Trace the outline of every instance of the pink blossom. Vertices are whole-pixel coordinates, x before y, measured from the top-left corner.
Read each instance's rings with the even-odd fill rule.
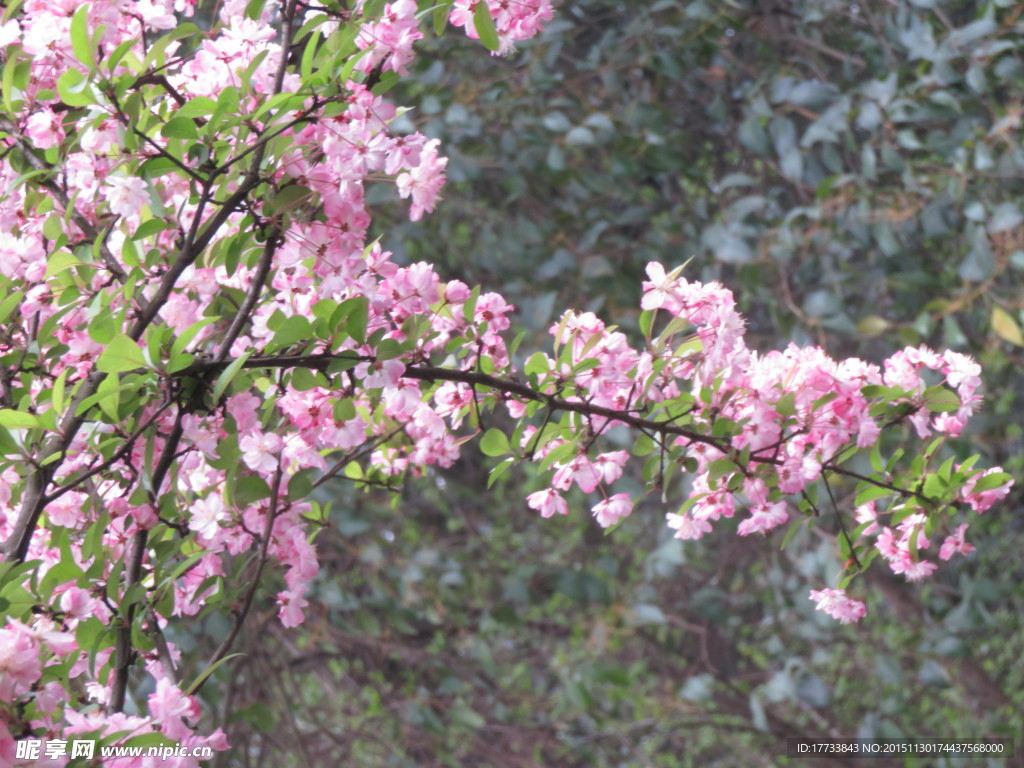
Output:
[[[42,672],[38,645],[30,629],[19,622],[11,621],[5,629],[0,629],[0,702],[13,702],[16,697],[30,690],[31,686],[38,680]]]
[[[827,588],[823,590],[814,590],[810,591],[810,597],[816,604],[816,610],[823,611],[833,618],[845,624],[856,622],[866,614],[866,608],[865,603],[848,598],[844,590],[831,588]]]
[[[877,518],[878,514],[876,510],[874,502],[859,505],[856,509],[856,522],[861,525],[867,524],[863,530],[861,536],[867,536],[878,531]]]
[[[908,552],[903,554],[905,555],[890,561],[890,566],[894,573],[898,575],[904,575],[907,580],[912,582],[922,580],[931,576],[938,567],[933,563],[925,560],[915,560],[910,557]]]
[[[666,516],[668,527],[676,531],[675,538],[679,539],[690,540],[700,539],[704,534],[709,533],[712,529],[711,523],[705,518],[696,518],[688,514],[667,513]]]
[[[628,494],[618,493],[596,504],[592,509],[592,513],[601,527],[605,528],[610,527],[631,514],[633,506],[632,500]]]
[[[157,681],[156,691],[148,697],[148,708],[152,716],[158,720],[169,718],[177,718],[198,715],[198,707],[194,699],[185,695],[171,680],[164,678]]]
[[[960,498],[972,507],[976,512],[981,513],[989,509],[998,501],[1006,497],[1014,483],[1012,479],[1008,480],[1002,485],[980,492],[974,490],[979,480],[986,476],[1003,472],[1002,467],[996,466],[979,473],[969,478],[960,491]]]
[[[332,422],[324,426],[319,435],[318,442],[323,448],[349,450],[365,442],[367,438],[366,433],[368,424],[359,417],[340,423]]]
[[[60,605],[62,610],[71,618],[80,620],[88,618],[96,608],[97,600],[91,596],[89,592],[83,589],[76,587],[70,587],[61,596]]]
[[[228,398],[226,405],[227,411],[235,421],[239,433],[250,431],[256,428],[259,423],[259,408],[263,403],[250,392],[242,392]]]
[[[612,452],[599,454],[593,461],[593,465],[599,476],[601,481],[607,484],[612,484],[622,476],[625,465],[629,458],[629,452],[621,450]]]
[[[448,162],[447,158],[439,157],[437,153],[439,143],[438,139],[432,139],[424,145],[419,164],[410,170],[399,174],[396,180],[399,194],[403,199],[411,197],[410,220],[415,221],[421,220],[423,214],[432,212],[435,204],[440,198],[440,192],[445,180],[444,170]]]
[[[363,386],[369,389],[395,386],[405,370],[405,364],[400,360],[394,359],[360,363],[355,369],[355,375],[363,378]]]
[[[281,592],[277,596],[278,604],[281,606],[278,615],[284,627],[294,627],[299,625],[304,622],[305,617],[303,608],[308,607],[309,603],[301,594],[297,594],[290,590]]]
[[[507,330],[510,326],[510,322],[506,315],[515,308],[506,302],[498,293],[487,293],[480,296],[477,302],[473,318],[479,323],[487,323],[489,331],[498,331]]]
[[[0,47],[5,47],[13,43],[17,42],[21,35],[21,30],[16,20],[13,19],[1,25],[0,26]]]
[[[155,692],[149,696],[148,707],[151,714],[160,724],[161,731],[170,738],[181,740],[189,738],[193,733],[185,720],[198,720],[202,712],[194,697],[186,696],[170,679],[160,678],[157,682]]]
[[[597,470],[585,454],[580,454],[565,465],[560,466],[553,476],[552,486],[560,490],[568,490],[574,481],[584,493],[589,493],[595,490],[599,482],[600,478]]]
[[[457,280],[451,280],[446,285],[444,291],[445,300],[453,304],[460,304],[465,302],[470,297],[471,292],[467,285],[461,281]]]
[[[875,546],[884,559],[891,561],[900,557],[900,549],[895,540],[892,530],[886,527],[881,530],[876,540]]]
[[[378,23],[367,23],[362,26],[356,40],[356,45],[361,49],[371,49],[370,53],[360,59],[358,66],[362,71],[369,72],[383,59],[385,70],[392,70],[400,74],[407,74],[406,67],[412,58],[412,46],[416,40],[422,38],[416,17],[417,5],[413,0],[398,0],[384,6],[382,18]]]
[[[195,502],[190,509],[190,515],[189,528],[194,531],[201,537],[207,540],[213,540],[221,530],[221,523],[228,521],[228,515],[221,496],[215,492],[206,497]]]
[[[27,138],[31,140],[34,145],[40,149],[48,149],[60,145],[65,137],[65,131],[60,117],[49,108],[45,108],[32,114],[27,121],[24,131]]]
[[[944,363],[942,370],[946,375],[946,379],[948,384],[962,393],[966,392],[972,394],[981,384],[980,376],[982,368],[972,358],[957,352],[946,350],[941,358]]]
[[[103,347],[84,334],[80,334],[70,341],[68,353],[64,357],[64,363],[73,366],[79,378],[83,378],[93,369],[96,360],[103,351]]]
[[[243,453],[242,459],[250,469],[265,474],[269,474],[276,470],[279,464],[278,456],[282,447],[282,440],[277,434],[254,431],[243,436],[239,442],[239,446]]]
[[[968,524],[964,523],[959,526],[954,533],[946,537],[940,549],[939,556],[941,560],[946,561],[950,559],[954,554],[968,555],[974,551],[976,547],[965,540],[965,533],[968,528]]]
[[[663,266],[656,262],[650,262],[645,269],[650,281],[643,282],[644,293],[640,306],[645,310],[654,310],[664,307],[670,307],[675,301],[674,293],[678,286],[678,280],[669,278],[666,274]]]
[[[539,511],[543,517],[548,518],[557,513],[563,515],[568,514],[568,509],[567,502],[553,487],[530,494],[527,498],[527,503],[530,508]]]
[[[298,435],[286,442],[282,455],[286,464],[290,466],[293,472],[312,467],[323,471],[327,471],[327,463],[323,455],[311,445]]]
[[[755,532],[764,534],[789,520],[785,502],[774,502],[753,507],[751,511],[751,517],[741,522],[738,528],[738,535],[745,536]]]
[[[150,202],[145,182],[139,177],[108,176],[103,182],[102,193],[109,205],[111,212],[124,217],[134,217],[138,215],[142,207]]]

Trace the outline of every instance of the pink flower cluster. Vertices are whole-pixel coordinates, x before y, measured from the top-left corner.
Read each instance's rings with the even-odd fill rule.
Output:
[[[356,40],[357,47],[369,52],[360,58],[358,68],[364,72],[369,72],[382,62],[384,70],[394,71],[401,75],[407,74],[407,66],[413,58],[412,48],[415,41],[424,37],[418,28],[417,11],[417,3],[413,0],[399,0],[384,6],[382,17],[378,22],[367,23],[362,26]]]
[[[856,622],[866,614],[866,608],[864,603],[847,597],[844,589],[827,588],[822,590],[811,590],[810,597],[816,604],[816,609],[845,624]]]
[[[906,513],[894,527],[881,526],[876,522],[879,514],[873,502],[857,508],[857,520],[864,526],[861,535],[865,537],[875,536],[874,547],[895,573],[903,576],[909,581],[917,581],[932,575],[937,568],[937,564],[921,558],[922,553],[931,546],[931,541],[924,533],[929,518],[921,512]],[[998,501],[1007,496],[1013,481],[1007,480],[985,490],[975,492],[975,487],[987,477],[991,478],[1002,473],[1001,467],[994,467],[969,477],[959,491],[958,501],[967,505],[980,514],[989,509]],[[976,548],[964,538],[970,524],[963,523],[943,539],[938,555],[939,559],[947,561],[957,554],[968,555]],[[900,512],[902,508],[896,507],[891,512]],[[961,466],[956,466],[954,470],[959,471]]]
[[[475,18],[476,8],[484,2],[494,21],[499,41],[499,49],[494,53],[503,54],[511,52],[516,42],[530,39],[543,29],[544,23],[554,17],[550,0],[455,0],[451,8],[449,20],[454,25],[463,27],[468,37],[475,39],[480,37]]]
[[[922,439],[935,432],[956,437],[980,402],[980,369],[974,361],[956,352],[937,353],[925,347],[909,348],[890,357],[882,367],[856,359],[835,361],[818,348],[794,346],[760,355],[746,348],[743,323],[730,292],[717,283],[690,282],[654,263],[648,265],[641,308],[668,314],[668,327],[642,351],[631,348],[623,334],[608,328],[592,314],[567,313],[552,329],[558,355],[535,367],[539,388],[551,394],[567,392],[566,400],[629,413],[656,413],[661,403],[684,403],[687,430],[673,440],[678,465],[691,461],[696,470],[683,510],[667,514],[668,524],[680,539],[698,539],[711,531],[715,522],[746,510],[736,529],[739,535],[764,534],[788,522],[792,513],[788,497],[805,492],[848,449],[872,448],[887,420],[908,420]],[[923,533],[928,517],[922,511],[899,515],[901,506],[885,511],[899,518],[894,530],[883,527],[875,544],[894,571],[916,581],[933,573],[935,565],[917,557],[929,544]],[[531,494],[527,504],[545,516],[568,513],[568,502],[562,495],[573,483],[586,494],[616,479],[599,475],[585,452],[566,461],[555,463],[550,487]],[[980,512],[1007,494],[1011,481],[973,492],[984,473],[969,477],[957,498]],[[971,551],[962,526],[943,542],[940,558]],[[870,524],[864,534],[878,531],[874,503],[858,510],[858,521]],[[588,418],[589,430],[598,435],[622,421],[596,416]],[[565,442],[555,438],[532,452],[541,461]],[[828,611],[842,610],[844,620],[854,620],[858,612],[830,599]],[[593,512],[604,525],[609,521],[607,493]],[[931,386],[924,372],[931,371],[944,387]]]

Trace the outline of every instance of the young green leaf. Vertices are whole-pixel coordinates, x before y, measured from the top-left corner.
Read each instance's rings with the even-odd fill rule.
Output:
[[[476,5],[474,12],[474,25],[482,43],[491,51],[498,51],[500,46],[497,30],[487,2],[484,0],[480,0]]]
[[[492,456],[500,456],[508,453],[510,449],[508,439],[504,432],[495,428],[490,428],[484,435],[481,440],[481,450],[485,455]]]

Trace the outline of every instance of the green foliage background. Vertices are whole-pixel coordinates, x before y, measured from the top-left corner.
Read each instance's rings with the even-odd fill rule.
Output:
[[[504,293],[519,309],[518,321],[543,344],[550,322],[567,306],[592,310],[628,330],[635,327],[644,264],[653,259],[674,266],[690,259],[687,277],[722,280],[738,295],[754,344],[821,343],[834,355],[859,355],[876,362],[907,343],[950,347],[980,358],[990,399],[970,433],[943,448],[952,456],[977,452],[1021,476],[1024,171],[1024,5],[1006,0],[869,0],[671,1],[568,0],[541,39],[502,59],[457,36],[422,41],[418,70],[393,99],[416,108],[400,120],[441,138],[451,160],[445,201],[432,216],[412,225],[397,204],[376,222],[387,246],[409,261],[432,260],[445,274]],[[662,523],[686,489],[670,488],[665,501],[651,497],[609,538],[586,517],[590,504],[579,494],[568,519],[539,520],[522,499],[540,483],[527,469],[511,472],[487,489],[488,460],[469,451],[459,468],[409,484],[396,499],[340,485],[330,490],[333,512],[317,543],[325,566],[307,625],[287,634],[275,624],[272,597],[240,660],[217,672],[219,684],[203,690],[234,745],[223,765],[484,766],[784,766],[786,736],[1014,736],[1024,749],[1024,575],[1020,492],[971,525],[978,552],[920,586],[896,582],[879,569],[854,587],[871,612],[861,624],[845,628],[812,611],[807,585],[824,586],[840,566],[830,519],[780,551],[781,536],[743,540],[726,530],[684,547]],[[223,630],[210,621],[177,642],[200,649]],[[382,184],[370,196],[385,204],[395,191]],[[840,486],[839,506],[849,513],[853,498]],[[981,759],[926,764],[986,765]]]

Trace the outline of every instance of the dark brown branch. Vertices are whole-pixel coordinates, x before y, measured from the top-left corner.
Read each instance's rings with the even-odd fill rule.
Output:
[[[270,271],[275,253],[281,241],[281,231],[274,228],[265,246],[248,292],[221,343],[215,361],[219,363],[224,361],[232,345],[242,330],[258,300]]]
[[[709,435],[673,424],[674,419],[662,421],[640,417],[634,412],[616,410],[586,402],[569,401],[537,390],[523,383],[478,372],[421,365],[408,365],[402,376],[429,382],[447,381],[485,387],[529,401],[542,403],[550,409],[576,413],[589,417],[599,416],[646,432],[682,437],[692,442],[706,444],[728,455],[736,456],[728,439]],[[374,361],[375,357],[343,352],[336,354],[289,355],[250,357],[242,366],[247,369],[304,367],[324,371],[336,360]],[[833,462],[824,462],[821,469],[893,491],[905,498],[917,498],[929,505],[939,505],[938,501],[918,491],[899,487],[890,483],[863,475]],[[171,376],[178,377],[193,376],[226,368],[226,363],[200,360]],[[751,455],[750,462],[780,466],[784,462],[776,457]]]
[[[121,712],[124,708],[129,675],[135,654],[131,636],[135,615],[136,603],[131,603],[124,614],[119,607],[119,625],[117,629],[116,656],[110,707],[112,711]],[[150,499],[155,509],[158,508],[161,487],[175,459],[177,447],[183,435],[182,420],[186,409],[180,408],[171,431],[167,437],[153,473]],[[148,537],[148,530],[140,529],[134,534],[124,577],[125,593],[141,580],[142,568]]]

